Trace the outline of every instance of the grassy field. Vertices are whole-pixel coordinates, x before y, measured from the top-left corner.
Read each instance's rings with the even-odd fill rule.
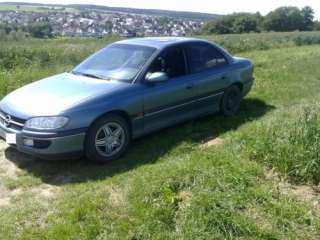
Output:
[[[267,48],[260,48],[255,38],[263,45],[263,37],[256,35],[210,37],[218,42],[229,41],[225,46],[236,54],[254,60],[256,81],[252,91],[243,101],[239,115],[230,119],[219,115],[210,116],[173,127],[135,141],[127,155],[118,161],[102,166],[93,165],[84,160],[49,162],[38,160],[19,153],[0,142],[0,239],[195,239],[320,239],[319,189],[320,151],[320,118],[319,114],[320,88],[320,45],[306,41],[298,44],[293,41],[298,35],[283,34],[284,40],[272,34],[265,36]],[[0,95],[3,96],[12,90],[34,80],[70,69],[87,55],[115,39],[71,39],[39,40],[32,39],[19,42],[6,42],[0,45]],[[239,46],[239,39],[246,39],[252,43],[249,47]],[[299,34],[300,38],[309,39],[310,35]]]
[[[202,37],[218,43],[223,46],[231,52],[236,53],[241,52],[245,52],[255,50],[266,50],[270,49],[287,47],[300,46],[307,45],[320,44],[320,32],[297,32],[279,33],[273,32],[275,33],[261,33],[239,34],[218,35],[208,36],[202,36]]]

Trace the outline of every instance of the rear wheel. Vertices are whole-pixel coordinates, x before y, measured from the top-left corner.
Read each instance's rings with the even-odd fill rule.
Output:
[[[239,110],[242,97],[241,91],[239,87],[235,85],[233,85],[228,88],[227,89],[224,94],[221,101],[221,112],[226,116],[233,116],[237,114]]]
[[[125,119],[115,114],[110,114],[94,123],[92,127],[90,128],[86,137],[85,146],[85,151],[87,158],[95,162],[104,163],[117,159],[122,156],[127,149],[129,145],[130,141],[130,133],[128,124]]]

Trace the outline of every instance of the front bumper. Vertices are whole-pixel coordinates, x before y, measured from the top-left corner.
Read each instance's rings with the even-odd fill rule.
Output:
[[[7,133],[16,133],[16,144],[10,145],[18,150],[18,151],[41,158],[48,159],[58,159],[72,157],[77,157],[82,155],[83,151],[84,142],[85,136],[85,132],[81,132],[71,133],[68,135],[59,136],[59,135],[52,133],[41,133],[25,131],[15,131],[11,129],[6,127],[0,123],[0,137],[5,140]],[[34,146],[27,146],[25,143],[25,139],[31,140],[35,143]]]

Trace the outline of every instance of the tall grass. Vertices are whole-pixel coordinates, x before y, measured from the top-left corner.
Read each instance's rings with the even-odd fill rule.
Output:
[[[310,105],[301,109],[295,110],[290,115],[289,120],[283,121],[279,119],[260,126],[256,131],[256,136],[254,141],[249,150],[251,159],[260,162],[262,162],[269,166],[274,168],[296,183],[303,183],[320,184],[320,122],[319,107]]]
[[[8,41],[0,40],[0,70],[12,70],[18,67],[30,67],[34,66],[45,67],[53,64],[64,65],[74,65],[80,62],[84,58],[98,49],[106,45],[120,39],[116,36],[99,39],[93,38],[71,38],[43,39],[23,38],[20,40],[14,41]],[[295,32],[291,33],[263,33],[219,35],[205,36],[197,36],[216,42],[224,47],[232,53],[248,52],[254,50],[265,50],[273,48],[278,48],[316,44],[320,44],[320,32]]]
[[[53,65],[73,65],[77,64],[90,54],[108,44],[118,39],[119,38],[110,38],[102,39],[88,38],[80,39],[82,38],[66,39],[34,39],[26,38],[21,41],[5,42],[0,42],[0,70],[12,70],[16,68],[43,67],[50,67]]]
[[[240,34],[221,35],[203,36],[203,37],[208,39],[214,41],[223,46],[227,49],[232,53],[237,53],[250,51],[255,50],[266,50],[275,48],[279,48],[297,46],[309,45],[316,44],[320,44],[320,32],[298,32],[278,33],[262,33]]]
[[[19,41],[14,41],[10,42],[6,41],[0,41],[0,98],[1,98],[11,91],[26,84],[48,76],[70,70],[88,56],[97,50],[120,38],[113,37],[104,39],[86,38],[81,38],[41,39],[26,38]]]

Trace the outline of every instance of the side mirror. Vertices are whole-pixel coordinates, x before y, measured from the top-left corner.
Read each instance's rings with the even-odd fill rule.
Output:
[[[169,76],[164,72],[156,72],[154,73],[148,74],[148,75],[145,80],[150,83],[164,82],[169,80]]]

